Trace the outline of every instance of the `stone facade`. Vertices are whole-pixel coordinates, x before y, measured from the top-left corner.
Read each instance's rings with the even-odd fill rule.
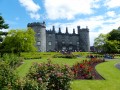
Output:
[[[77,27],[78,33],[75,33],[75,29],[73,29],[73,33],[72,34],[68,33],[68,29],[66,26],[66,33],[62,33],[61,30],[61,28],[59,28],[58,34],[55,30],[55,28],[53,25],[52,30],[46,30],[46,27],[45,22],[41,23],[37,22],[37,23],[35,22],[33,23],[28,23],[27,27],[29,27],[33,28],[33,29],[36,33],[35,38],[36,36],[36,46],[38,47],[38,51],[44,52],[49,51],[63,51],[61,50],[66,51],[66,50],[69,51],[84,51],[86,52],[90,50],[89,41],[89,30],[86,26],[86,28],[82,28],[81,30],[80,26]]]

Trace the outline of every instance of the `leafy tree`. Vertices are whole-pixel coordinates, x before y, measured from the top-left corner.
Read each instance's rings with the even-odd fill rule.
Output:
[[[118,52],[118,46],[119,48],[118,44],[119,42],[115,40],[110,41],[112,40],[108,40],[108,36],[109,37],[111,36],[108,34],[100,34],[94,41],[94,45],[98,52],[109,53],[114,53]]]
[[[36,50],[35,45],[35,39],[34,35],[35,35],[34,31],[30,28],[29,27],[26,31],[20,30],[10,30],[8,33],[8,34],[3,42],[0,47],[2,51],[0,52],[4,52],[2,53],[6,52],[13,53],[11,52],[15,53],[18,53],[20,55],[21,52],[28,52],[35,51]]]
[[[108,40],[115,40],[120,41],[120,30],[117,30],[113,29],[109,34]]]
[[[117,53],[118,51],[118,46],[119,48],[118,43],[116,40],[109,41],[111,40],[107,40],[105,44],[103,45],[104,49],[105,52],[112,53]]]
[[[96,38],[95,38],[94,42],[94,46],[95,46],[98,52],[100,52],[104,50],[104,44],[106,43],[107,37],[105,34],[101,34]]]

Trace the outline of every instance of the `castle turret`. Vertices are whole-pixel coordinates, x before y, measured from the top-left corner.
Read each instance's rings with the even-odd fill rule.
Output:
[[[55,34],[55,26],[53,26],[52,30]]]
[[[75,34],[75,29],[73,27],[73,34]]]
[[[59,26],[59,33],[61,33],[61,28]]]
[[[32,23],[28,23],[27,27],[31,27],[36,33],[35,37],[36,41],[36,45],[38,49],[38,51],[45,52],[46,52],[46,27],[45,22],[42,23],[36,22]]]
[[[77,26],[78,34],[80,33],[80,26]]]
[[[87,27],[82,29],[81,30],[79,25],[78,27],[78,31],[79,39],[80,45],[79,43],[80,47],[80,51],[81,50],[86,52],[90,50],[90,46],[89,37],[89,29]]]
[[[68,27],[66,27],[66,34],[68,34]]]

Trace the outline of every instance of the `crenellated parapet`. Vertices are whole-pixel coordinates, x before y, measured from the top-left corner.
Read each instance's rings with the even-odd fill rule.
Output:
[[[28,22],[27,27],[34,27],[38,26],[43,27],[45,28],[46,26],[44,21],[43,23],[37,22],[32,22],[34,23],[29,23]]]

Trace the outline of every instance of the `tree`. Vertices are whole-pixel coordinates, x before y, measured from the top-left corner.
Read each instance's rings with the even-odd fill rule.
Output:
[[[5,24],[5,22],[2,16],[0,14],[0,29],[8,29],[9,28],[8,24]]]
[[[109,53],[114,53],[118,52],[118,47],[119,49],[118,43],[120,43],[116,40],[108,40],[108,36],[109,37],[111,36],[108,34],[100,34],[96,39],[95,37],[94,44],[94,45],[98,52]]]
[[[106,42],[107,38],[108,37],[104,34],[100,34],[96,39],[95,37],[94,44],[94,45],[98,52],[100,52],[104,51],[104,47],[103,47]]]
[[[115,40],[120,41],[120,30],[117,30],[113,29],[109,34],[108,40]]]
[[[35,36],[34,38],[35,32],[30,28],[29,27],[26,31],[20,30],[10,30],[8,33],[8,34],[3,42],[0,47],[0,49],[3,51],[0,51],[4,53],[5,52],[13,53],[11,52],[16,53],[18,53],[20,55],[21,52],[27,52],[36,51],[35,44]]]
[[[5,24],[5,22],[2,16],[0,14],[0,29],[8,29],[9,28],[8,24]],[[0,40],[2,43],[3,39],[1,36],[2,35],[6,34],[1,31],[0,32]]]

